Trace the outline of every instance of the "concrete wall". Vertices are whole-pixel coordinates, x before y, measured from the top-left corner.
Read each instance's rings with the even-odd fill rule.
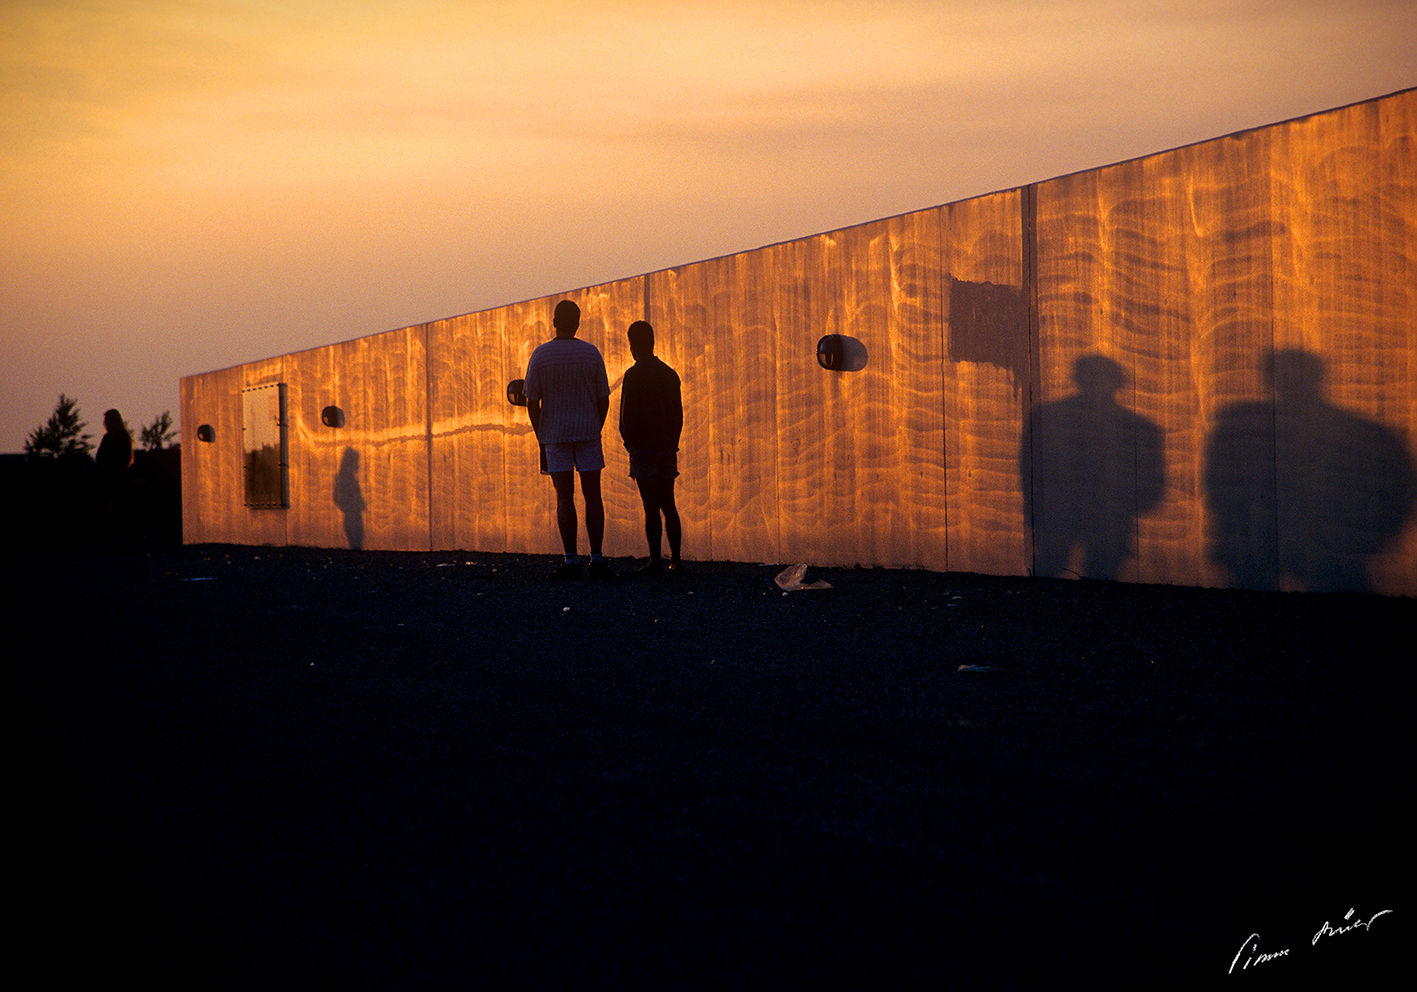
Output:
[[[209,423],[215,440],[184,447],[184,536],[187,541],[555,553],[554,500],[523,410],[507,404],[505,389],[550,331],[554,302],[569,297],[582,306],[581,336],[604,352],[614,394],[606,436],[607,554],[644,556],[640,509],[617,433],[619,380],[631,361],[623,331],[636,318],[656,325],[659,355],[682,375],[686,408],[679,489],[688,558],[904,566],[1004,574],[1072,574],[1187,585],[1373,590],[1417,596],[1417,476],[1413,469],[1417,414],[1417,90],[1024,187],[820,235],[183,379],[183,436]],[[288,388],[290,508],[243,507],[240,389],[280,381]],[[815,362],[815,342],[825,333],[847,334],[866,357],[860,371],[828,372]],[[344,427],[321,424],[326,406],[341,408]]]

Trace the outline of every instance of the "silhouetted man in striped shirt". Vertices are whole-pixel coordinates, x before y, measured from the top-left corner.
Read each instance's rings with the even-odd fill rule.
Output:
[[[575,338],[580,322],[580,309],[573,301],[563,300],[555,308],[553,322],[557,337],[535,348],[528,365],[523,388],[531,425],[545,451],[547,472],[551,475],[557,498],[557,521],[565,555],[563,564],[549,577],[557,581],[583,578],[577,553],[578,525],[574,496],[574,473],[579,472],[585,506],[586,528],[590,546],[590,578],[614,578],[601,553],[605,518],[599,472],[605,467],[600,434],[609,409],[609,383],[603,359],[597,347]]]

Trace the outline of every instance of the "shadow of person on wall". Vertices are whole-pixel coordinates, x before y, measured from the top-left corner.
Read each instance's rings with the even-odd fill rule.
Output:
[[[1206,451],[1205,485],[1211,528],[1210,558],[1228,570],[1235,586],[1269,590],[1291,585],[1317,591],[1369,591],[1366,560],[1386,549],[1402,531],[1417,499],[1417,474],[1404,441],[1391,429],[1330,404],[1324,396],[1324,362],[1303,349],[1281,349],[1267,354],[1264,369],[1274,398],[1229,405],[1219,414]]]
[[[353,447],[347,447],[343,452],[333,491],[333,500],[344,516],[344,529],[349,547],[355,550],[362,550],[364,539],[363,513],[366,508],[358,478],[359,454]]]
[[[1159,503],[1165,481],[1160,431],[1153,422],[1119,405],[1114,396],[1127,380],[1118,363],[1095,353],[1077,358],[1072,376],[1080,391],[1064,399],[1036,407],[1030,415],[1021,444],[1019,461],[1027,524],[1035,542],[1034,575],[1056,577],[1069,571],[1075,549],[1079,554],[1077,573],[1086,578],[1117,579],[1123,562],[1132,554],[1135,519]]]

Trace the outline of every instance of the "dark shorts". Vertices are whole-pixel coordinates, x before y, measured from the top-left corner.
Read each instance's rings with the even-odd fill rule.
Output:
[[[679,473],[677,467],[677,453],[673,451],[657,451],[641,449],[628,449],[630,465],[629,476],[634,479],[645,479],[657,477],[675,478]]]
[[[592,440],[567,443],[549,443],[543,446],[543,472],[548,474],[576,470],[582,472],[602,470],[605,466],[601,441],[598,437]]]

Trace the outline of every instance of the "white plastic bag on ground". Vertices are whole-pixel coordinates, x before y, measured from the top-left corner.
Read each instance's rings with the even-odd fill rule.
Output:
[[[804,564],[791,566],[784,570],[775,577],[776,584],[785,591],[819,590],[832,588],[831,584],[821,580],[810,583],[803,583],[802,579],[808,566]]]

